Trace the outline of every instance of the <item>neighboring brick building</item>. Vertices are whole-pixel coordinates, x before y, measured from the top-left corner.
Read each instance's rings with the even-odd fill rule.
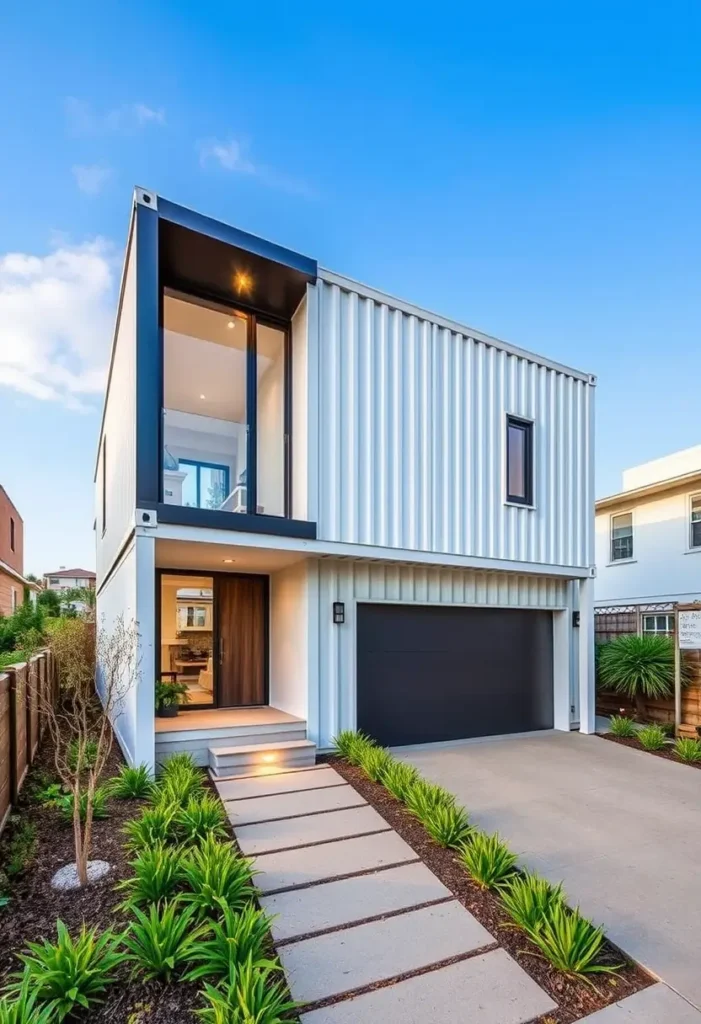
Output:
[[[35,592],[41,588],[24,578],[24,535],[23,520],[4,488],[0,484],[0,615],[5,616],[11,615],[22,602],[24,598],[24,591],[26,587]]]

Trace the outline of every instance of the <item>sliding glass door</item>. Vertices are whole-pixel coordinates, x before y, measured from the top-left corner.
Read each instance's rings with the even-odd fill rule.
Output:
[[[289,421],[290,344],[288,326],[259,319],[254,313],[226,307],[167,290],[163,301],[163,351],[162,496],[165,503],[215,511],[283,517],[290,513],[290,452]]]

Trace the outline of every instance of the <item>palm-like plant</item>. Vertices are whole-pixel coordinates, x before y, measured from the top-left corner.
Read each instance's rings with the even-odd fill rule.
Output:
[[[14,995],[7,995],[0,998],[0,1024],[49,1024],[57,1018],[52,1006],[39,1003],[39,991],[29,973],[25,973],[19,986]]]
[[[634,700],[638,717],[644,717],[646,699],[657,699],[669,696],[672,692],[674,684],[674,643],[671,637],[651,634],[637,635],[623,635],[600,647],[598,651],[598,668],[600,682],[603,688],[625,695]],[[682,658],[681,673],[683,686],[689,681],[689,670]]]
[[[192,965],[184,979],[195,981],[206,978],[227,978],[232,970],[237,970],[250,959],[254,966],[275,967],[274,962],[265,959],[264,953],[269,933],[271,918],[251,904],[236,914],[221,900],[220,912],[222,917],[209,923],[207,934],[191,945],[187,958]]]
[[[203,997],[209,1004],[206,1008],[194,1011],[205,1024],[280,1024],[289,1019],[290,1013],[297,1005],[289,999],[284,982],[279,975],[277,966],[269,965],[265,966],[255,965],[250,954],[244,964],[230,970],[227,980],[216,987],[205,982]]]
[[[183,902],[196,906],[200,914],[217,917],[220,913],[222,904],[236,911],[242,909],[251,901],[255,894],[252,878],[253,872],[249,860],[235,853],[231,844],[219,842],[213,836],[209,836],[198,846],[194,846],[187,851],[182,862],[182,871],[188,891],[182,895]]]

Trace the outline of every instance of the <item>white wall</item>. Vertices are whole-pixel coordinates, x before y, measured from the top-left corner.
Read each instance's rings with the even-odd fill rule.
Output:
[[[309,598],[310,602],[308,732],[322,749],[330,746],[333,738],[340,730],[356,727],[356,606],[359,601],[379,601],[439,605],[528,607],[542,609],[567,609],[568,581],[503,573],[488,573],[348,560],[321,559],[316,562],[310,561]],[[557,629],[559,665],[555,665],[556,699],[556,726],[569,729],[570,651],[562,630],[570,627],[560,618]],[[345,603],[345,621],[343,625],[333,625],[332,604],[337,600]]]
[[[111,566],[133,525],[136,496],[135,484],[136,464],[135,448],[136,400],[136,264],[134,231],[131,231],[127,247],[122,282],[121,301],[118,309],[111,374],[106,397],[103,433],[106,443],[106,530],[102,537],[102,493],[103,451],[101,442],[95,485],[97,565],[97,582],[98,586]]]
[[[622,478],[623,490],[629,490],[670,479],[677,476],[701,470],[701,444],[622,471]]]
[[[302,561],[270,575],[270,705],[307,720],[308,710],[309,632],[308,626],[309,608],[309,592],[308,585],[309,567],[307,561]]]
[[[538,364],[537,358],[513,353],[434,321],[429,314],[410,313],[382,302],[383,297],[350,283],[341,285],[321,279],[315,287],[317,312],[310,311],[310,359],[318,369],[318,382],[310,376],[310,416],[315,415],[318,440],[309,444],[319,479],[309,481],[310,518],[317,518],[320,539],[567,566],[588,566],[593,558],[593,483],[592,434],[594,389],[585,378]],[[505,505],[505,424],[507,412],[535,420],[535,511]],[[322,271],[331,281],[344,280]]]
[[[629,505],[622,503],[615,508],[598,512],[596,516],[596,553],[597,575],[595,586],[595,600],[597,605],[620,603],[701,599],[701,549],[690,549],[690,495],[697,492],[678,490]],[[612,513],[633,512],[633,561],[610,563],[610,520]]]
[[[292,368],[292,517],[305,521],[308,517],[309,500],[308,489],[309,485],[308,470],[309,450],[308,413],[310,398],[309,382],[307,313],[308,302],[305,296],[292,318],[291,330]],[[316,290],[310,287],[307,292],[314,294]]]

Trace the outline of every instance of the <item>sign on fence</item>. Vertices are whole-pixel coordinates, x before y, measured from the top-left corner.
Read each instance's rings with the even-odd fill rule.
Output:
[[[701,649],[701,609],[699,610],[679,610],[678,615],[678,626],[679,648],[688,650]]]

